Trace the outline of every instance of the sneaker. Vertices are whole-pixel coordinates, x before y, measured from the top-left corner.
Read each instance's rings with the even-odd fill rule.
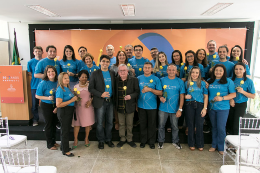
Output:
[[[131,147],[136,148],[137,146],[132,140],[131,142],[127,142]]]
[[[159,142],[158,145],[158,149],[162,149],[163,147],[163,142]]]
[[[57,129],[61,129],[61,125],[59,124],[57,124],[56,127]]]
[[[203,129],[203,133],[210,133],[210,128],[208,126],[204,126]]]
[[[33,122],[33,126],[38,126],[38,122]]]
[[[121,141],[117,144],[117,148],[118,146],[119,148],[123,146],[126,142],[127,141]]]
[[[175,143],[171,143],[178,149],[182,149],[182,147],[179,142]]]
[[[110,141],[106,141],[108,142],[104,142],[110,147],[113,148],[114,146],[114,144]]]

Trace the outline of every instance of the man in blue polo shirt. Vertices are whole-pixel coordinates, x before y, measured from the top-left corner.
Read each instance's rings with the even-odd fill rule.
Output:
[[[110,63],[109,68],[109,70],[111,66],[116,63],[116,57],[113,56],[114,52],[115,52],[114,49],[113,45],[109,44],[111,45],[107,45],[106,50],[106,52],[110,59]]]
[[[157,57],[159,52],[157,48],[155,47],[151,48],[151,51],[150,52],[153,59],[150,61],[153,65],[154,68],[156,61],[156,57]]]
[[[124,47],[128,60],[128,61],[136,56],[133,56],[133,53],[134,49],[132,45],[130,44],[129,44],[125,46],[125,49]]]
[[[85,61],[85,56],[88,52],[87,53],[87,48],[83,46],[81,46],[80,48],[79,46],[78,53],[81,59],[80,63],[81,61],[81,65],[80,69],[86,66]],[[96,65],[94,60],[92,61],[93,65]]]
[[[162,95],[162,88],[161,83],[159,78],[154,75],[151,74],[153,68],[151,62],[146,62],[143,67],[144,75],[142,75],[138,77],[140,92],[138,100],[138,112],[140,123],[140,137],[141,143],[139,147],[144,148],[146,143],[148,143],[151,149],[155,149],[156,133],[156,128],[157,106],[157,96]]]
[[[61,71],[61,67],[59,61],[56,57],[57,54],[56,47],[52,45],[48,45],[50,46],[47,46],[46,50],[47,54],[47,57],[39,61],[36,67],[34,77],[37,78],[38,78],[42,79],[44,75],[44,71],[47,65],[51,65],[55,67],[57,71],[57,75],[59,75]]]
[[[33,53],[35,56],[36,57],[27,62],[27,70],[30,77],[31,75],[31,86],[32,104],[33,122],[33,126],[37,126],[39,121],[39,117],[38,110],[39,100],[35,97],[37,88],[39,83],[41,82],[41,79],[37,78],[34,77],[35,69],[37,64],[42,58],[43,50],[41,46],[37,46],[33,48]]]

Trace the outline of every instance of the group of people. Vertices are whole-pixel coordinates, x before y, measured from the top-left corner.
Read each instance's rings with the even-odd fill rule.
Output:
[[[69,147],[69,131],[72,125],[74,129],[74,141],[72,149],[77,149],[79,128],[84,126],[86,133],[85,140],[85,147],[90,145],[88,137],[92,125],[96,122],[96,135],[99,149],[104,149],[104,143],[113,148],[112,137],[113,119],[119,130],[120,141],[116,147],[121,147],[126,143],[133,147],[138,146],[132,141],[133,135],[132,131],[135,112],[140,120],[140,147],[144,148],[147,143],[151,149],[155,148],[157,129],[158,131],[158,148],[162,149],[165,139],[165,130],[166,122],[169,121],[172,135],[172,144],[178,149],[182,148],[179,141],[179,130],[178,123],[180,117],[184,117],[188,133],[188,144],[191,151],[195,150],[195,145],[201,152],[204,146],[203,127],[205,117],[209,117],[212,130],[212,146],[209,151],[217,151],[222,155],[224,150],[224,140],[227,133],[238,134],[239,118],[244,116],[248,99],[255,96],[254,84],[249,77],[250,73],[247,62],[243,57],[243,50],[238,44],[232,48],[229,56],[227,46],[219,46],[216,53],[216,42],[212,39],[207,44],[208,54],[203,48],[196,51],[188,50],[185,54],[185,63],[183,62],[182,53],[178,50],[173,51],[171,57],[172,63],[169,64],[165,53],[160,51],[156,48],[151,49],[151,61],[142,56],[144,48],[140,45],[127,45],[114,56],[114,48],[111,44],[106,47],[106,54],[101,55],[99,66],[95,64],[93,56],[87,52],[86,48],[82,46],[78,50],[81,60],[76,59],[73,47],[69,45],[65,46],[63,58],[59,61],[56,57],[56,47],[51,45],[46,48],[47,58],[42,59],[43,49],[39,46],[34,47],[34,58],[28,62],[28,72],[32,75],[31,86],[33,105],[32,109],[34,116],[34,126],[38,125],[39,118],[37,109],[37,105],[41,99],[40,106],[43,112],[46,125],[45,132],[48,148],[55,151],[60,146],[56,142],[56,125],[59,121],[61,128],[61,149],[63,154],[69,157],[74,156]]]

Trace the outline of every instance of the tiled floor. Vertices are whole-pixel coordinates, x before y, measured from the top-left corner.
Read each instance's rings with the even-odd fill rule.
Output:
[[[28,148],[39,147],[39,159],[40,165],[49,165],[56,166],[59,173],[89,173],[87,172],[96,173],[100,172],[103,173],[125,173],[123,172],[132,173],[130,172],[139,173],[159,173],[161,172],[166,173],[170,172],[179,173],[211,173],[209,172],[217,173],[222,163],[222,157],[216,152],[207,152],[211,145],[205,145],[204,150],[201,152],[197,150],[193,151],[190,151],[187,144],[182,144],[183,148],[180,150],[176,149],[172,144],[168,143],[164,144],[164,149],[151,149],[146,144],[146,148],[141,149],[138,142],[138,148],[131,148],[127,143],[121,148],[113,147],[115,148],[109,148],[106,144],[104,149],[100,151],[97,147],[98,143],[95,141],[91,142],[90,147],[85,147],[83,141],[80,141],[77,148],[72,151],[75,155],[74,157],[70,158],[62,155],[60,150],[56,151],[48,150],[46,147],[46,141],[29,140],[27,146]],[[20,144],[17,148],[25,148],[24,144]],[[231,161],[226,164],[233,164]],[[71,146],[74,142],[70,142]],[[115,146],[118,142],[114,142]]]

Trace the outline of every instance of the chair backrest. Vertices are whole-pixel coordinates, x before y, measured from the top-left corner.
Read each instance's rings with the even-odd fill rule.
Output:
[[[5,136],[7,137],[5,138],[7,143],[7,147],[11,146],[10,145],[9,133],[8,118],[9,117],[2,118],[1,116],[0,121],[0,137]]]
[[[35,168],[35,172],[38,173],[39,171],[38,151],[38,147],[37,147],[33,149],[0,149],[1,163],[2,161],[3,167],[5,172],[8,172],[8,168],[15,167],[22,167],[20,168],[29,167],[33,167]]]

